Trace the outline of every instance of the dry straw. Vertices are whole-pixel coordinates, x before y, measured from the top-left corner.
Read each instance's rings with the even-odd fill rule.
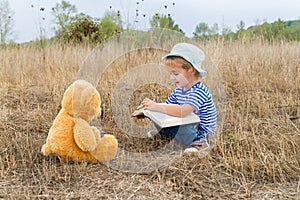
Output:
[[[40,149],[46,138],[48,130],[60,107],[61,98],[66,87],[75,80],[80,65],[93,49],[85,46],[51,46],[40,49],[25,47],[0,49],[0,107],[0,198],[7,199],[69,199],[73,198],[94,199],[203,199],[299,199],[300,185],[300,158],[299,153],[300,133],[300,47],[298,43],[279,42],[271,44],[258,41],[250,43],[228,42],[217,41],[204,44],[203,47],[219,70],[226,90],[227,100],[226,118],[222,132],[210,154],[201,159],[193,156],[181,156],[169,166],[148,174],[134,174],[115,171],[102,164],[92,165],[84,163],[63,163],[56,157],[45,158],[40,154]],[[159,141],[148,142],[141,139],[131,139],[119,133],[110,117],[112,106],[109,102],[109,91],[100,88],[104,101],[104,115],[101,122],[107,132],[116,135],[122,145],[129,150],[147,151],[165,145]],[[163,88],[156,91],[153,85],[146,88],[141,87],[134,94],[129,106],[134,109],[145,95],[161,96],[165,98],[169,91]],[[116,81],[122,72],[113,71],[106,75],[108,87]]]

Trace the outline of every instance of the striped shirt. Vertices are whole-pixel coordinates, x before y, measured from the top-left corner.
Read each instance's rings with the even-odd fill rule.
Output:
[[[177,87],[171,94],[168,98],[166,102],[168,104],[176,104],[181,105],[186,104],[190,105],[195,109],[194,113],[198,115],[200,119],[200,126],[209,133],[212,134],[215,132],[216,128],[216,114],[217,114],[215,106],[211,95],[208,89],[202,82],[199,82],[193,86],[188,90],[184,91],[182,87]]]

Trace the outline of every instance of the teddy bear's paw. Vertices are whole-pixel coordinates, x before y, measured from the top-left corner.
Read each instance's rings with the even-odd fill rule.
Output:
[[[118,143],[116,139],[113,135],[105,134],[100,140],[95,150],[89,153],[91,153],[99,162],[109,161],[115,158],[117,153],[118,145]]]
[[[95,138],[97,145],[101,137],[101,133],[100,130],[101,132],[101,127],[97,127],[93,126],[91,127],[95,137]]]
[[[43,155],[47,156],[51,154],[51,150],[49,145],[45,144],[44,144],[41,149],[41,151],[43,154]]]

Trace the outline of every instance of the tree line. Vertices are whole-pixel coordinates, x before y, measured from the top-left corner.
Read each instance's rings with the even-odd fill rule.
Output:
[[[54,18],[55,28],[55,36],[49,40],[53,40],[66,43],[89,43],[98,44],[119,33],[125,30],[134,29],[130,24],[124,27],[120,12],[112,10],[106,12],[102,18],[93,18],[86,14],[77,12],[77,8],[66,0],[62,0],[60,3],[56,3],[51,12]],[[226,40],[237,40],[250,41],[259,38],[271,42],[276,40],[295,41],[300,41],[300,20],[286,21],[279,19],[272,23],[265,22],[261,25],[257,25],[246,28],[246,24],[242,21],[237,25],[237,29],[234,33],[230,28],[223,27],[219,28],[218,24],[214,24],[211,26],[204,22],[200,22],[196,27],[192,37],[197,40],[204,40],[202,41],[218,39],[221,37]],[[0,0],[0,44],[2,45],[7,43],[10,35],[13,31],[13,13],[10,8],[7,0]],[[175,22],[170,14],[165,14],[155,13],[150,20],[150,28],[165,28],[180,32],[185,35],[184,31]]]

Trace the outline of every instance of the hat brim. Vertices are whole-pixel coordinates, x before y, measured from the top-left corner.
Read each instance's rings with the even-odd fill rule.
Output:
[[[174,54],[170,53],[166,55],[167,56],[162,57],[163,62],[164,61],[169,57],[178,57],[182,58],[191,64],[194,68],[196,70],[199,72],[201,77],[205,77],[207,73],[206,71],[200,68],[201,69],[197,69],[197,66],[194,66],[192,63],[182,56],[178,54]]]

